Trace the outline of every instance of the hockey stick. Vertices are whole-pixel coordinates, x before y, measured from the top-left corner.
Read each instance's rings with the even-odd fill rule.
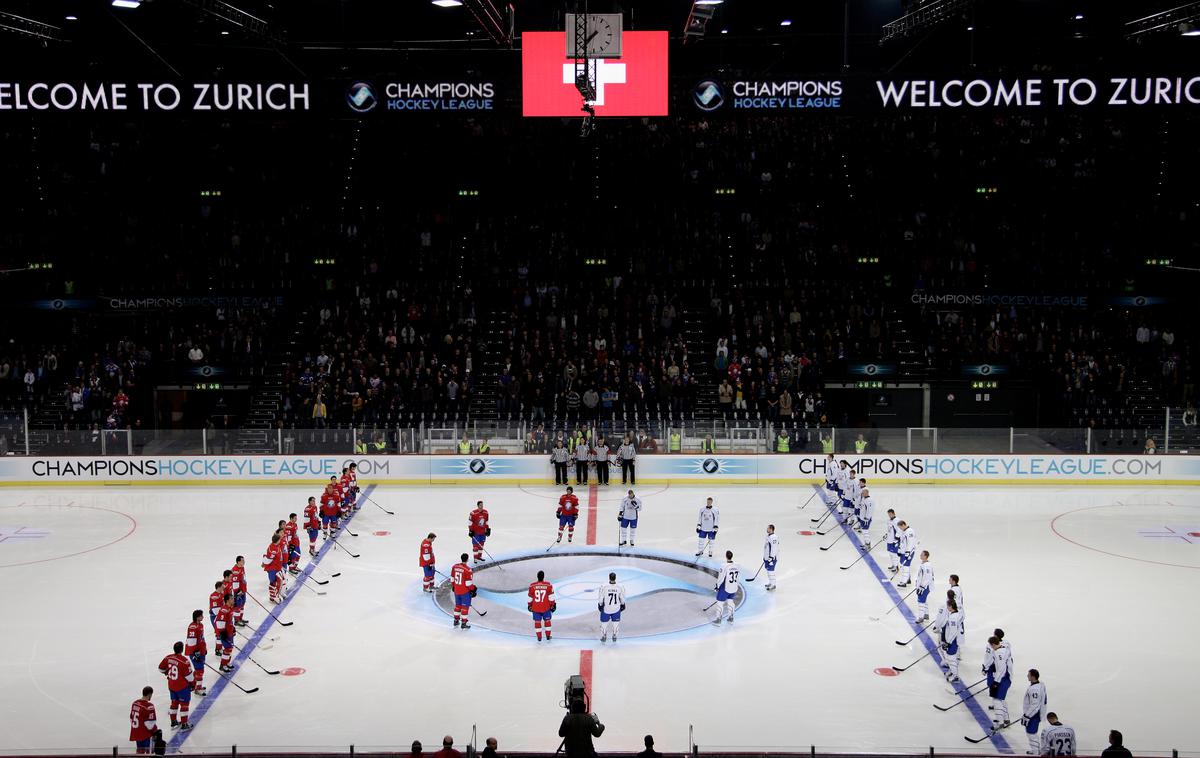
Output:
[[[1015,723],[1019,723],[1019,719],[1016,721],[1011,721],[1002,725],[995,727],[987,733],[978,739],[974,739],[964,736],[965,740],[970,743],[975,744],[989,739],[1000,731],[1007,728]]]
[[[290,626],[294,624],[292,621],[284,622],[275,614],[250,593],[245,593],[257,604],[262,608],[282,626]]]
[[[765,565],[765,560],[760,566],[753,577],[747,579],[748,582],[754,582]]]
[[[348,528],[348,523],[343,524],[341,528],[345,531],[351,536],[357,538],[359,535]],[[348,516],[346,520],[348,522],[350,516]]]
[[[815,489],[812,493],[802,506],[797,507],[802,511],[812,500],[819,492]]]
[[[258,647],[265,650],[270,649],[274,645],[266,644],[260,644]],[[245,634],[241,632],[235,628],[235,632],[244,638],[249,641],[251,638]],[[273,642],[279,638],[276,637],[272,637],[268,639]]]
[[[349,550],[343,546],[337,541],[335,537],[330,538],[337,547],[348,553],[352,557],[356,558],[360,558],[361,556]]]
[[[281,672],[277,670],[270,670],[266,668],[259,663],[251,656],[247,653],[247,658],[266,673],[269,675],[277,675]],[[241,652],[245,652],[243,649],[233,644],[233,647]]]
[[[715,600],[714,601],[703,609],[702,608],[702,613],[705,612],[714,606],[721,601]]]
[[[931,655],[937,648],[932,648],[911,663],[904,667],[900,667],[892,666],[891,668],[898,673],[902,672],[910,668],[925,658]]]
[[[394,516],[395,513],[384,508],[375,501],[369,496],[365,496],[368,501],[389,515]]]
[[[969,691],[977,685],[986,681],[986,678],[980,680],[963,688],[969,693],[967,695],[949,706],[943,707],[933,703],[933,706],[940,711],[947,711],[963,703],[984,691],[983,689],[975,692]]]
[[[826,551],[828,550],[848,533],[848,530],[843,530],[841,534],[832,542],[829,545],[820,547],[820,551]]]
[[[905,600],[915,592],[917,588],[915,586],[911,591],[904,596],[887,611],[883,615],[885,616],[889,614]],[[880,620],[881,617],[875,617],[873,616],[869,619],[876,621]]]
[[[224,678],[244,693],[251,694],[260,690],[257,686],[250,689],[247,689],[238,684],[233,680],[231,675],[219,670],[219,669],[206,662],[205,666]]]
[[[300,584],[311,591],[320,596],[323,596],[327,594],[325,591],[320,591],[308,585],[307,583],[301,582]]]
[[[818,528],[827,518],[834,513],[832,506],[826,503],[827,508],[827,512],[822,517],[810,519],[811,522],[816,523]]]
[[[850,568],[869,554],[876,547],[883,542],[877,542],[865,551],[862,551],[862,553],[857,559],[847,566],[838,567],[842,570],[846,570]]]
[[[487,550],[481,543],[479,546],[482,551],[488,556],[489,561],[496,565],[496,569],[497,568],[504,571],[503,566],[498,564],[493,556]]]
[[[909,644],[919,637],[921,633],[928,629],[935,622],[931,621],[930,623],[922,627],[920,631],[908,640],[904,641],[895,640],[895,644],[901,646],[905,646]]]
[[[330,577],[335,578],[341,576],[341,572],[337,572],[329,574]],[[314,575],[315,574],[317,570],[314,566],[313,571]],[[317,582],[323,584],[327,582]]]
[[[481,611],[477,609],[474,605],[470,606],[470,607],[472,611],[473,610],[481,617],[486,616],[488,612],[486,611]]]

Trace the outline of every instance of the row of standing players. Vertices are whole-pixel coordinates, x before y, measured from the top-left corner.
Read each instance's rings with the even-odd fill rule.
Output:
[[[203,682],[208,650],[203,621],[203,610],[193,610],[184,641],[175,641],[172,652],[159,663],[159,671],[166,677],[170,700],[169,715],[172,729],[189,730],[190,698],[208,694]],[[243,616],[248,593],[245,558],[239,554],[231,568],[224,571],[209,597],[209,619],[221,657],[217,672],[226,676],[233,672],[232,656],[235,635],[239,627],[254,629]],[[357,466],[351,463],[340,476],[332,476],[322,493],[319,506],[315,497],[309,497],[304,513],[303,527],[309,539],[308,554],[315,557],[317,537],[323,533],[325,539],[336,536],[346,519],[357,509]],[[288,519],[279,521],[262,558],[262,567],[267,576],[269,602],[276,605],[288,594],[287,576],[298,574],[301,554],[298,515],[291,512]],[[135,742],[138,754],[150,753],[161,734],[152,700],[153,688],[147,685],[139,699],[132,703],[130,717],[130,740]]]
[[[462,554],[447,576],[437,570],[433,545],[437,535],[431,531],[422,541],[419,550],[419,566],[423,573],[423,592],[433,593],[436,574],[449,580],[454,597],[453,626],[461,630],[469,629],[471,604],[478,591],[473,579],[473,567],[482,562],[487,538],[491,535],[490,516],[482,501],[478,501],[468,516],[468,533],[473,555]],[[552,639],[552,617],[557,607],[552,584],[545,581],[544,572],[540,570],[528,590],[528,610],[532,615],[535,638],[539,641]],[[617,640],[621,615],[626,607],[624,587],[617,583],[616,573],[610,573],[608,583],[598,587],[598,607],[601,629],[601,642]],[[718,573],[715,591],[719,614],[713,623],[720,625],[726,617],[732,624],[742,568],[733,562],[733,552],[725,551],[726,561]],[[630,488],[622,501],[616,517],[619,525],[619,547],[636,546],[636,532],[643,503]],[[710,558],[720,525],[720,513],[710,496],[697,515],[698,557],[706,552]],[[568,544],[572,543],[580,506],[572,486],[559,499],[555,515],[559,523],[555,545],[561,544],[565,532]],[[767,591],[774,591],[777,587],[775,575],[779,553],[779,544],[774,525],[768,525],[764,542],[762,566],[767,569]]]
[[[897,575],[897,587],[907,587],[914,582],[917,601],[916,621],[934,629],[939,643],[947,680],[953,683],[959,683],[960,647],[965,635],[965,604],[957,573],[949,576],[950,585],[944,604],[933,621],[929,618],[927,601],[934,584],[934,573],[928,550],[922,550],[915,578],[911,577],[911,568],[919,543],[915,529],[897,516],[894,509],[889,509],[884,540],[889,560],[888,571]],[[854,469],[845,459],[837,463],[831,453],[827,458],[824,498],[826,505],[843,525],[862,536],[863,550],[871,550],[870,529],[874,512],[874,502],[866,485],[866,479],[857,477]],[[1030,684],[1024,697],[1021,722],[1027,732],[1030,755],[1074,755],[1075,737],[1073,729],[1059,722],[1056,714],[1046,712],[1046,690],[1037,669],[1031,669],[1026,673]],[[1004,639],[1004,630],[997,628],[987,642],[981,670],[986,679],[991,704],[993,732],[1008,727],[1010,720],[1006,700],[1014,668],[1011,645]],[[1038,730],[1043,720],[1049,724],[1039,738]]]

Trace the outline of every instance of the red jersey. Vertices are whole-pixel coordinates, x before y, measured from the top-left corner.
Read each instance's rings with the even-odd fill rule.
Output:
[[[159,665],[160,672],[166,675],[169,689],[173,692],[189,689],[195,683],[191,664],[185,656],[172,653],[166,656]]]
[[[283,539],[282,541],[287,544],[297,546],[299,545],[298,530],[298,524],[289,520],[284,525],[282,535]]]
[[[431,540],[427,538],[422,541],[420,547],[419,566],[423,567],[435,565],[435,558]]]
[[[144,741],[152,738],[157,730],[155,707],[151,701],[140,698],[132,702],[130,714],[131,730],[129,740],[134,741]]]
[[[577,516],[579,512],[579,502],[577,496],[573,494],[565,494],[560,497],[558,511],[559,515],[566,516]]]
[[[219,590],[215,590],[210,595],[209,601],[210,605],[209,610],[210,614],[210,618],[215,618],[215,615],[219,609],[223,604],[223,591]]]
[[[322,494],[321,499],[321,513],[326,516],[334,516],[340,514],[340,509],[339,500],[335,492],[332,489]]]
[[[452,567],[450,575],[453,588],[454,595],[463,595],[468,594],[475,585],[472,578],[473,574],[472,569],[465,563],[458,563]]]
[[[235,564],[231,570],[231,583],[229,591],[234,595],[247,591],[247,586],[245,576],[245,566],[239,566]]]
[[[267,571],[278,571],[282,569],[283,565],[283,551],[281,543],[273,543],[267,546],[266,550],[263,555],[262,564],[263,569]]]
[[[544,613],[550,611],[552,606],[556,601],[552,584],[544,581],[537,581],[530,584],[528,594],[531,610],[536,613]]]
[[[487,510],[482,508],[476,508],[469,514],[469,527],[471,532],[475,534],[484,534],[487,532],[489,515]]]
[[[185,655],[199,654],[203,655],[207,654],[207,648],[202,621],[197,621],[189,624],[185,641]]]
[[[343,494],[349,493],[354,482],[348,473],[343,475],[339,481]]]
[[[233,616],[234,608],[223,606],[217,611],[214,627],[218,638],[227,635],[231,640],[234,633]]]
[[[318,516],[318,509],[317,504],[313,503],[306,506],[304,513],[305,523],[304,525],[306,529],[315,530],[320,528],[320,522]]]

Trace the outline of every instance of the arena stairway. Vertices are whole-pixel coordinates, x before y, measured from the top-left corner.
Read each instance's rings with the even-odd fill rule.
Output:
[[[295,363],[306,331],[305,326],[308,315],[302,312],[293,317],[280,319],[280,324],[290,324],[290,333],[282,335],[271,341],[272,345],[264,361],[262,372],[258,385],[252,391],[249,409],[238,430],[233,452],[237,454],[274,454],[279,451],[278,434],[275,430],[275,422],[282,418],[284,382],[288,366]]]
[[[698,291],[695,297],[689,297],[682,308],[681,329],[687,349],[689,368],[695,381],[694,395],[690,417],[695,420],[711,420],[721,418],[718,396],[718,384],[713,367],[717,338],[713,335],[712,318],[712,308],[705,302],[706,294]]]
[[[489,307],[486,320],[480,322],[481,328],[476,345],[477,359],[474,363],[473,393],[471,397],[468,414],[468,420],[496,422],[499,418],[497,402],[500,390],[498,379],[502,370],[508,342],[505,332],[510,322],[508,309],[498,307]]]

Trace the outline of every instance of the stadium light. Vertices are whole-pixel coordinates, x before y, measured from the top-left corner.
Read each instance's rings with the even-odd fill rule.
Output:
[[[444,8],[459,7],[463,4],[460,0],[432,0],[433,5]]]
[[[141,6],[141,0],[112,0],[112,6],[118,8],[135,9]]]
[[[780,26],[783,27],[787,27],[792,25],[792,21],[791,20],[785,19],[780,22]]]
[[[1188,23],[1180,24],[1180,30],[1181,36],[1190,37],[1195,37],[1200,36],[1200,30],[1194,24]]]
[[[70,21],[74,21],[78,20],[76,15],[68,15],[66,17],[65,15],[65,20]]]
[[[695,5],[702,5],[713,6],[722,4],[725,0],[695,0]]]

